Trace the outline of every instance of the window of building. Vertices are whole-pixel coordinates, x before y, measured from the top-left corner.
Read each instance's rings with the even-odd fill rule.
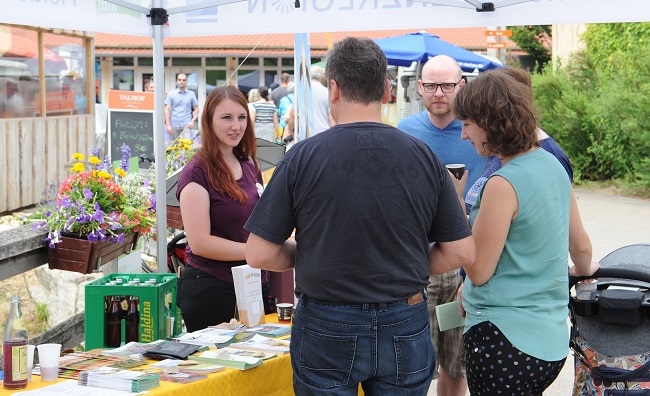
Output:
[[[206,58],[206,66],[226,66],[226,58],[222,58]]]
[[[227,77],[226,70],[206,70],[206,95],[210,93],[215,87],[222,86],[224,85]]]
[[[151,57],[142,57],[138,58],[138,66],[153,66],[153,58]]]
[[[130,57],[114,57],[112,58],[114,67],[119,66],[134,66],[134,58]]]
[[[3,49],[0,58],[0,118],[29,117],[34,116],[39,95],[39,88],[38,79],[39,75],[38,66],[38,40],[36,31],[5,25],[0,25],[0,32],[3,36],[3,44],[7,49]]]
[[[113,79],[111,89],[130,91],[134,91],[134,71],[131,69],[113,69]]]
[[[172,58],[172,66],[201,66],[201,58],[186,58],[174,57],[176,58]]]

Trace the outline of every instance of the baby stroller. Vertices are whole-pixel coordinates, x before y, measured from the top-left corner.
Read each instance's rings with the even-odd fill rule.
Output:
[[[182,242],[186,237],[184,232],[180,232],[169,241],[167,245],[167,262],[168,268],[170,272],[178,274],[180,277],[180,273],[186,264],[185,255],[186,242]]]
[[[592,278],[597,278],[597,287],[591,288],[586,285],[578,285],[577,292],[570,297],[571,340],[570,345],[575,357],[575,372],[573,396],[650,396],[650,244],[639,244],[624,247],[613,251],[600,261],[601,267]],[[570,277],[570,288],[585,278]]]

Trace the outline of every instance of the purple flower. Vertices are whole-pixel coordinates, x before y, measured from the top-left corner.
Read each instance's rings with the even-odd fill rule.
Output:
[[[93,147],[90,151],[90,155],[92,156],[99,157],[100,149],[96,147]]]
[[[89,232],[87,239],[92,242],[96,242],[99,239],[97,235],[93,232],[91,232],[90,234]]]
[[[156,198],[155,194],[152,194],[151,197],[151,210],[155,211],[156,209]]]
[[[67,197],[63,197],[60,202],[61,207],[65,208],[69,208],[71,203],[71,202],[70,198],[66,196]]]
[[[106,170],[107,172],[110,168],[111,169],[112,164],[110,155],[106,155],[100,167],[100,169]]]
[[[102,223],[104,222],[104,212],[98,209],[92,217],[92,220],[97,222]]]
[[[93,193],[90,189],[86,188],[83,189],[83,194],[86,199],[90,199],[93,198]]]
[[[124,234],[119,234],[117,237],[119,243],[123,243],[124,242],[124,238],[125,238]]]
[[[47,210],[45,214],[45,217],[48,218],[52,215],[52,212],[49,210]]]
[[[131,151],[129,147],[129,146],[124,143],[123,143],[120,149],[122,154],[121,164],[120,166],[125,172],[128,171],[129,166],[129,162],[131,155]]]

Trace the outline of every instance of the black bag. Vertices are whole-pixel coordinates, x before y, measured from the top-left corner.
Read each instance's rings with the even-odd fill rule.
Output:
[[[628,326],[638,326],[643,322],[644,314],[641,305],[645,298],[645,293],[640,291],[617,289],[606,289],[600,295],[598,299],[599,309],[599,317],[601,322],[606,324]]]

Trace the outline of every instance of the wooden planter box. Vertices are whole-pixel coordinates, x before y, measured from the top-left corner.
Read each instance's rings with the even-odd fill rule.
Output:
[[[125,253],[128,253],[136,247],[139,233],[130,233],[125,235],[123,243],[104,241],[92,242],[84,238],[61,236],[61,243],[57,243],[54,249],[48,248],[48,260],[49,268],[77,272],[85,274],[89,274],[98,269],[104,264],[116,258]]]
[[[180,207],[167,205],[167,226],[176,229],[180,230],[184,229],[182,219]]]

